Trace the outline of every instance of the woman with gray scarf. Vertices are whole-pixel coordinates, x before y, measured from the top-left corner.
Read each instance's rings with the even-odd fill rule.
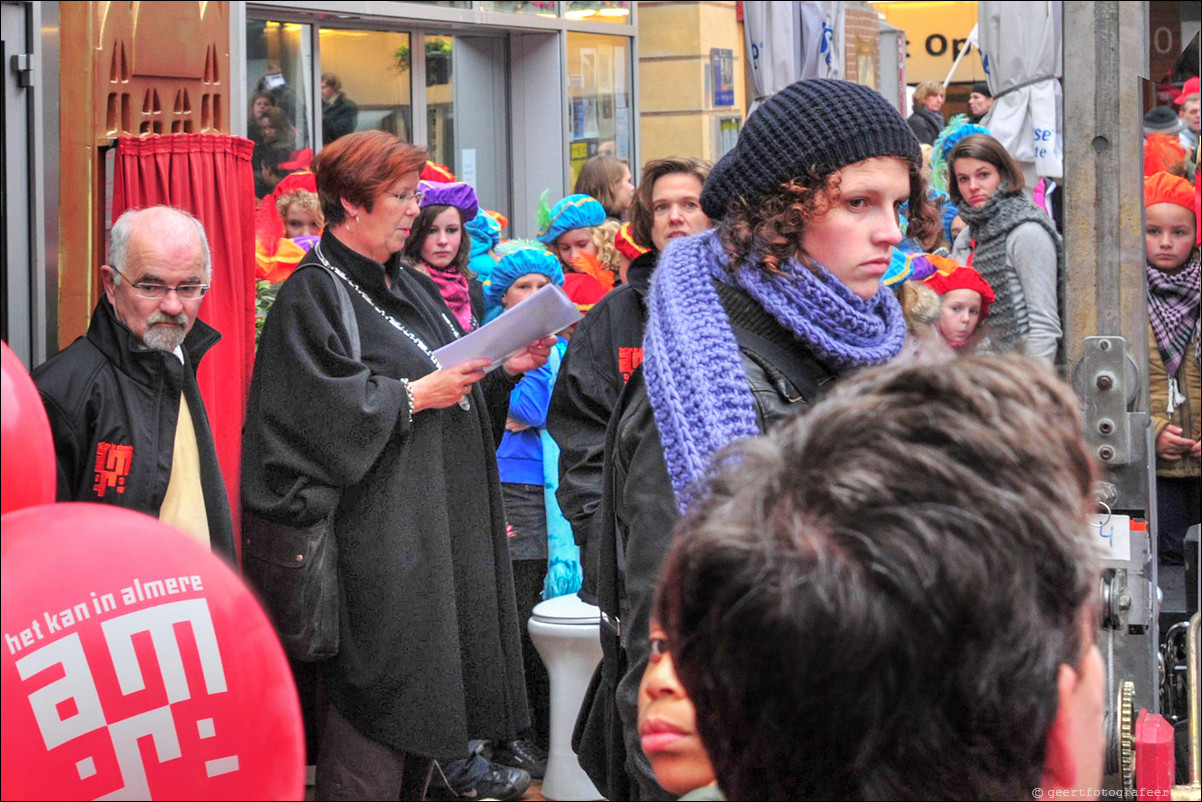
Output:
[[[1064,261],[1062,240],[1047,215],[1022,193],[1024,182],[1021,170],[999,142],[990,135],[974,134],[959,141],[948,158],[948,191],[968,226],[957,236],[951,257],[977,270],[997,293],[990,315],[991,338],[997,350],[1019,350],[1052,364],[1056,361],[1062,332],[1059,309],[1059,277]]]

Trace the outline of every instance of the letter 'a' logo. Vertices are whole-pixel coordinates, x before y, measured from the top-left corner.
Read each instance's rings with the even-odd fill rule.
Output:
[[[131,468],[133,452],[133,445],[118,445],[100,441],[97,447],[94,477],[94,490],[99,498],[103,498],[110,487],[120,494],[125,492],[125,481]]]

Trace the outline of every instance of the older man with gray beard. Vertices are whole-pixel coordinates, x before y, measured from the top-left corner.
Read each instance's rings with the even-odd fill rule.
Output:
[[[32,371],[49,418],[56,448],[58,500],[111,504],[151,514],[235,562],[231,515],[207,417],[196,379],[197,363],[221,334],[195,317],[211,280],[211,257],[204,229],[196,217],[175,208],[158,206],[123,213],[112,228],[108,263],[100,268],[104,292],[94,311],[87,334]]]

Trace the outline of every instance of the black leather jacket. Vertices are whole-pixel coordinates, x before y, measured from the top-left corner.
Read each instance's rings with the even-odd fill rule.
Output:
[[[173,354],[145,348],[117,318],[108,300],[102,296],[92,316],[87,334],[38,367],[31,373],[48,414],[56,452],[58,501],[89,501],[133,509],[158,517],[170,478],[181,391],[192,414],[200,460],[201,478],[212,550],[236,565],[231,514],[207,416],[195,375],[199,360],[220,338],[219,332],[197,319],[182,346],[186,363],[181,363]]]
[[[659,252],[651,251],[632,261],[627,274],[628,283],[612,290],[590,310],[574,332],[562,362],[548,408],[547,429],[560,447],[558,502],[572,528],[576,543],[581,547],[584,579],[580,597],[591,604],[595,601],[597,537],[593,537],[595,513],[601,502],[607,426],[625,384],[642,361],[642,345],[646,316],[645,300]]]
[[[628,766],[635,767],[642,794],[665,799],[673,798],[655,785],[652,770],[639,745],[637,729],[638,687],[649,656],[649,625],[654,594],[678,516],[663,449],[640,368],[626,386],[608,430],[602,505],[598,513],[598,535],[603,540],[599,549],[597,603],[611,621],[621,621],[620,640],[615,627],[602,626],[603,659],[612,660],[621,648],[626,668],[618,682],[615,697],[623,726]],[[765,432],[815,401],[839,376],[820,362],[742,291],[721,283],[715,285],[734,327],[760,430]]]

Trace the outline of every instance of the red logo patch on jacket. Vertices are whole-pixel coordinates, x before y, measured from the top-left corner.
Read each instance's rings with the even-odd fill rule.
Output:
[[[125,480],[129,473],[132,463],[133,445],[118,445],[105,442],[98,443],[96,457],[94,490],[98,497],[104,497],[108,489],[113,488],[118,494],[125,493]]]
[[[620,347],[618,356],[619,358],[619,369],[622,374],[624,383],[628,382],[632,374],[641,364],[643,360],[643,349],[640,347]]]

